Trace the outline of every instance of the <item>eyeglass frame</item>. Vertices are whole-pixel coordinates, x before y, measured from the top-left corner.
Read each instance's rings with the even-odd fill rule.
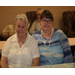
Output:
[[[52,20],[42,20],[44,24],[47,22],[49,24],[51,24]],[[49,23],[49,22],[50,22],[51,23]]]

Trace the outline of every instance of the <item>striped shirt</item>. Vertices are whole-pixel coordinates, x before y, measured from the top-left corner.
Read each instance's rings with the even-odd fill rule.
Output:
[[[50,65],[57,64],[68,63],[72,63],[73,61],[73,59],[70,46],[69,42],[66,36],[62,31],[63,30],[58,29],[54,29],[54,33],[52,37],[50,38],[52,39],[47,39],[41,35],[41,30],[36,31],[33,35],[33,37],[37,40],[40,54],[40,63],[41,67],[43,65]]]

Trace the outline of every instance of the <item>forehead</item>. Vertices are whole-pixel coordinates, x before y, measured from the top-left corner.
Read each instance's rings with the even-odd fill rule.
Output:
[[[16,26],[17,24],[22,25],[26,25],[26,21],[24,20],[17,20],[16,22]]]
[[[41,10],[37,10],[37,13],[41,13]]]
[[[26,23],[26,21],[24,20],[17,20],[16,23]]]
[[[42,18],[42,20],[52,20],[48,18],[43,17],[45,18]]]

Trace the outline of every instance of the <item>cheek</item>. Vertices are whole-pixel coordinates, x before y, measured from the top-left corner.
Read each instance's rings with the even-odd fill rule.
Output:
[[[23,32],[26,32],[26,29],[23,29]]]
[[[42,28],[44,28],[44,25],[41,25]]]
[[[26,32],[27,30],[27,28],[24,28],[23,31]]]

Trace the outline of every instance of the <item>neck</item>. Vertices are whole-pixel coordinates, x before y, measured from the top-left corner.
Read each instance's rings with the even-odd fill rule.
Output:
[[[48,32],[43,32],[41,29],[41,33],[45,35],[50,34],[51,33],[53,28],[50,28],[52,29]]]
[[[39,21],[40,21],[40,19],[36,19]]]
[[[52,27],[51,31],[47,32],[48,33],[43,33],[41,29],[41,33],[46,39],[50,39],[52,37],[54,30]]]
[[[52,33],[50,32],[52,31],[45,33],[43,33],[41,29],[41,33],[45,35]]]
[[[24,42],[27,36],[27,35],[20,37],[22,36],[19,37],[18,35],[18,41],[20,42]]]

